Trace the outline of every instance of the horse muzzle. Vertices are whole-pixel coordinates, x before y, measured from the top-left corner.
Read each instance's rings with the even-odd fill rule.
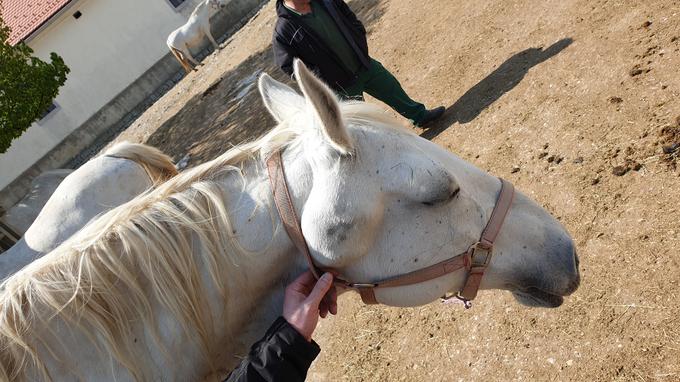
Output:
[[[564,297],[571,295],[577,290],[580,284],[581,278],[579,270],[579,261],[578,256],[573,246],[571,249],[572,254],[571,263],[565,266],[565,270],[561,275],[558,280],[528,280],[522,283],[522,287],[512,285],[510,289],[513,295],[521,304],[534,307],[540,307],[553,308],[561,306],[564,301]]]

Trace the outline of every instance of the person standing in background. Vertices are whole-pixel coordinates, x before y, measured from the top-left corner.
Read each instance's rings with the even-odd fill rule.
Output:
[[[423,127],[442,116],[446,109],[442,106],[429,110],[422,104],[411,99],[403,89],[397,79],[379,62],[369,56],[365,28],[343,0],[277,0],[276,6],[278,18],[273,37],[273,47],[276,64],[288,75],[293,75],[293,63],[295,58],[299,59],[320,78],[326,82],[341,98],[362,100],[365,92],[387,104],[401,115],[411,120],[416,126]]]

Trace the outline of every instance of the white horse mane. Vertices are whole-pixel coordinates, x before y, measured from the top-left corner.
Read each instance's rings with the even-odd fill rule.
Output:
[[[228,286],[224,284],[237,261],[236,254],[245,252],[235,240],[217,178],[231,171],[241,173],[237,166],[249,158],[263,158],[276,150],[296,142],[308,131],[306,124],[284,121],[261,139],[234,148],[211,161],[179,174],[147,193],[102,215],[48,255],[36,261],[5,281],[0,288],[0,380],[20,380],[30,364],[46,381],[52,379],[38,354],[56,354],[36,334],[45,323],[57,316],[70,326],[82,330],[101,349],[126,368],[136,380],[145,380],[147,368],[129,336],[133,321],[140,322],[159,338],[151,307],[153,302],[158,302],[181,322],[185,333],[194,333],[208,362],[216,345],[210,316],[205,307],[205,283],[198,271],[206,268],[221,297],[227,296]],[[352,102],[341,104],[346,123],[365,126],[373,124],[393,125],[394,121],[382,111],[367,104]],[[198,242],[205,249],[206,257],[191,256]],[[300,105],[299,100],[291,100],[290,105]],[[297,110],[309,114],[311,109]]]
[[[0,257],[0,282],[35,260],[50,252],[98,215],[126,202],[177,174],[177,170],[169,157],[156,148],[142,144],[124,142],[117,144],[71,173],[56,188],[36,186],[23,202],[13,208],[15,215],[25,219],[21,229],[22,239]],[[45,200],[35,196],[40,193],[50,198]]]
[[[107,156],[131,160],[139,164],[146,172],[154,184],[159,184],[178,174],[178,172],[170,157],[158,149],[154,147],[142,144],[138,144],[127,142],[120,142],[109,149],[102,155]]]

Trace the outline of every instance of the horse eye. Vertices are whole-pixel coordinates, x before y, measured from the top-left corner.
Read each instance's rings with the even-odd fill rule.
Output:
[[[446,197],[442,197],[428,201],[424,202],[422,202],[423,205],[430,206],[434,206],[447,203],[454,199],[459,195],[460,191],[460,187],[458,187]]]

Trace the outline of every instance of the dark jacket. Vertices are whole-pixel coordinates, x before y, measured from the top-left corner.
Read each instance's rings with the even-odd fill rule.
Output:
[[[293,17],[285,7],[282,0],[277,0],[277,8],[278,20],[275,28],[272,42],[275,60],[278,66],[289,75],[293,76],[293,61],[295,57],[301,59],[309,69],[313,71],[331,87],[338,90],[351,85],[356,81],[356,73],[351,73],[342,65],[340,60],[337,56],[321,39],[315,32],[306,27]],[[370,61],[366,36],[366,31],[363,25],[343,0],[311,0],[322,4],[331,16],[365,68],[370,68]]]
[[[314,341],[309,342],[283,318],[279,317],[269,329],[261,340],[253,345],[247,358],[228,377],[224,382],[263,382],[284,381],[289,382],[304,381],[309,367],[320,351],[319,347]]]

